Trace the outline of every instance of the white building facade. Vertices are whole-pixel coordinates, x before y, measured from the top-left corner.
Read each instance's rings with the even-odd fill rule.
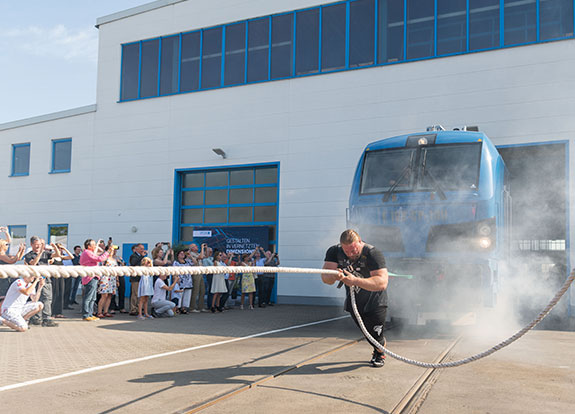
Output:
[[[144,242],[152,247],[157,241],[188,242],[201,228],[262,227],[270,247],[278,250],[283,266],[321,267],[326,248],[335,243],[346,224],[346,211],[353,174],[364,146],[375,140],[424,130],[426,126],[440,123],[448,128],[475,124],[500,147],[554,144],[564,147],[563,163],[554,167],[564,172],[564,239],[559,244],[569,268],[573,262],[573,196],[575,121],[575,47],[572,0],[448,0],[349,0],[335,3],[316,0],[235,1],[231,0],[163,0],[98,19],[100,37],[96,105],[0,125],[0,151],[5,169],[0,181],[4,196],[0,201],[0,223],[27,237],[66,234],[69,245],[80,244],[87,238],[113,238],[118,245]],[[280,275],[276,291],[280,301],[294,303],[340,303],[343,292],[322,284],[318,275]],[[221,148],[226,158],[213,152]]]

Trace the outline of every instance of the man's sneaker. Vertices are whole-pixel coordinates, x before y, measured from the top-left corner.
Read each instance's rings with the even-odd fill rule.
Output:
[[[57,327],[58,325],[58,323],[56,323],[52,320],[51,319],[47,319],[42,322],[42,326],[45,327]]]
[[[371,359],[370,362],[373,367],[383,367],[385,363],[385,355],[380,353],[376,351],[374,351]]]
[[[40,319],[36,318],[32,318],[31,320],[30,318],[29,324],[34,325],[41,325],[42,323],[42,321]]]
[[[200,313],[200,310],[198,309],[194,309],[190,312],[195,313]]]

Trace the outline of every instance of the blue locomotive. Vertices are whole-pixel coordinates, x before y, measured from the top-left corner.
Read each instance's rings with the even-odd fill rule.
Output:
[[[427,132],[394,137],[373,142],[364,149],[354,177],[347,214],[348,227],[357,229],[363,240],[380,248],[385,254],[388,270],[397,276],[390,280],[390,315],[418,324],[435,319],[452,321],[478,308],[495,304],[502,274],[510,252],[511,202],[508,185],[508,174],[503,160],[495,147],[486,135],[475,128],[447,131],[440,127],[430,127]]]

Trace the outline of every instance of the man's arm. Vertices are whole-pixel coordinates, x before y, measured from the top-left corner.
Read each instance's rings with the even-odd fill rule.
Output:
[[[41,290],[45,283],[44,279],[41,277],[39,277],[34,280],[29,287],[25,288],[19,289],[20,293],[30,297],[33,302],[37,302],[40,296],[40,294]],[[30,294],[35,290],[36,286],[39,282],[39,288],[37,292],[33,295]]]
[[[162,286],[162,289],[169,291],[172,291],[177,283],[180,281],[179,276],[176,276],[173,283],[169,286],[166,285],[164,281],[164,286]]]
[[[345,270],[343,271],[344,275],[341,280],[344,284],[351,287],[356,286],[368,291],[379,291],[386,290],[388,285],[388,273],[386,268],[381,268],[370,272],[370,278],[365,278],[357,277]]]
[[[26,263],[27,264],[33,266],[37,265],[42,256],[44,252],[44,248],[42,246],[42,248],[38,254],[37,254],[35,258]]]
[[[340,274],[339,275],[327,274],[321,274],[322,281],[327,284],[329,285],[333,285],[336,281],[342,280],[343,275],[339,269],[338,268],[338,264],[334,262],[325,261],[323,267],[323,269],[330,270],[339,270]]]

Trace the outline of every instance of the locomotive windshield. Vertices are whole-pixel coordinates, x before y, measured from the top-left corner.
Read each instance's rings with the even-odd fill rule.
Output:
[[[395,149],[390,149],[367,152],[363,166],[360,190],[360,194],[369,194],[414,191],[437,191],[441,194],[445,191],[460,191],[476,189],[478,184],[481,149],[481,142],[466,144],[448,144]]]
[[[403,148],[369,152],[366,154],[361,183],[361,194],[381,193],[387,191],[394,185],[397,191],[403,191],[412,187],[411,173],[416,148]]]
[[[459,191],[472,189],[476,189],[479,171],[479,167],[481,143],[473,143],[475,144],[445,145],[423,148],[422,153],[422,178],[419,182],[418,190],[433,190],[438,185],[448,191]]]

